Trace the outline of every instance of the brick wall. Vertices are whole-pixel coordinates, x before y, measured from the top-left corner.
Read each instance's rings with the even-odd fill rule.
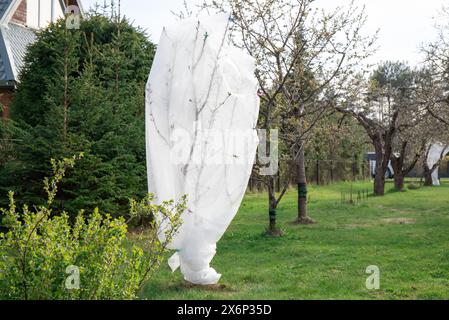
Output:
[[[1,106],[0,113],[0,118],[7,119],[9,116],[9,106],[12,100],[13,96],[13,91],[12,89],[4,88],[0,88],[0,102]]]
[[[12,18],[11,21],[24,25],[26,25],[27,19],[27,2],[26,0],[22,0]]]

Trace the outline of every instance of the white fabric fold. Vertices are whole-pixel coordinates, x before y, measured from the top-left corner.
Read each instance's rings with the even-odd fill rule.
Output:
[[[169,267],[171,268],[172,272],[175,272],[180,266],[180,258],[178,253],[175,253],[169,258],[168,263]]]

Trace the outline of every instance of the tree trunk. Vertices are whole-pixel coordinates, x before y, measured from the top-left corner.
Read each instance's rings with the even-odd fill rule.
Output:
[[[378,140],[373,140],[374,148],[375,146],[376,156],[375,178],[374,181],[374,195],[377,196],[384,196],[385,194],[385,177],[386,167],[384,167],[384,160],[385,154],[384,156],[382,145],[381,138],[376,139]]]
[[[395,189],[398,191],[402,191],[404,188],[404,179],[405,179],[403,174],[401,173],[396,173],[395,171],[394,181]]]
[[[385,178],[384,174],[380,173],[376,173],[375,179],[374,182],[374,195],[377,196],[384,196],[385,194]]]
[[[377,196],[384,196],[385,194],[385,172],[383,168],[382,163],[381,157],[378,156],[376,162],[375,176],[374,183],[374,195]]]
[[[400,191],[404,190],[404,181],[405,177],[404,170],[404,156],[405,148],[404,148],[400,151],[402,152],[400,156],[398,157],[394,156],[391,158],[391,162],[394,172],[394,184],[395,190]]]
[[[308,194],[307,185],[306,171],[305,164],[305,159],[304,146],[302,146],[296,163],[297,169],[297,174],[298,196],[298,216],[295,222],[299,224],[311,224],[315,222],[308,216],[307,211],[307,198]]]
[[[429,186],[433,186],[432,172],[430,168],[428,167],[427,163],[424,163],[424,177],[425,181],[424,182],[424,186],[431,187]]]
[[[425,174],[425,177],[424,186],[428,186],[429,187],[433,186],[433,181],[432,176],[430,172],[429,172]]]
[[[276,199],[275,186],[275,176],[268,176],[268,184],[269,206],[269,225],[267,230],[267,234],[271,236],[282,236],[282,234],[281,230],[277,228],[277,206],[278,204]]]

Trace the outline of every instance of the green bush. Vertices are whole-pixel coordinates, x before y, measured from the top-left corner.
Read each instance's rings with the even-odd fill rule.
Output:
[[[52,209],[68,212],[73,218],[80,207],[92,211],[97,207],[103,212],[108,212],[115,217],[127,211],[129,198],[145,198],[147,185],[145,143],[145,86],[156,48],[144,32],[125,19],[119,20],[95,12],[84,15],[79,30],[67,30],[65,19],[59,20],[37,33],[35,42],[28,48],[20,78],[10,109],[11,118],[0,131],[0,207],[8,206],[7,193],[12,190],[18,195],[17,204],[21,207],[24,203],[44,204],[46,196],[42,191],[41,183],[51,169],[47,159],[59,159],[83,152],[85,156],[72,171],[70,176],[59,185],[59,190]]]
[[[102,215],[97,208],[89,216],[81,210],[72,222],[67,213],[55,214],[51,208],[58,190],[58,186],[68,168],[72,168],[79,156],[59,161],[52,160],[53,177],[44,181],[48,204],[32,209],[28,206],[24,206],[22,212],[17,211],[13,191],[9,195],[9,209],[1,209],[3,217],[1,226],[7,231],[0,235],[0,299],[38,300],[43,299],[80,299],[84,300],[95,299],[135,299],[138,293],[161,263],[169,243],[181,224],[180,216],[187,206],[185,196],[178,204],[171,200],[160,205],[151,204],[153,199],[150,194],[140,202],[132,200],[130,214],[132,218],[143,216],[153,216],[155,212],[160,212],[158,219],[151,219],[151,226],[146,232],[146,242],[130,246],[127,240],[127,224],[122,217],[116,220],[107,215]],[[159,240],[157,231],[160,224],[170,222],[171,227],[166,230],[164,242]]]

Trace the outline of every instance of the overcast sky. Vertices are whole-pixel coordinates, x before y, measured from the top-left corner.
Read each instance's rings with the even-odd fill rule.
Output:
[[[420,45],[431,40],[435,37],[435,31],[433,27],[444,3],[448,4],[448,0],[354,0],[357,6],[365,5],[368,18],[366,29],[368,33],[380,30],[378,43],[379,49],[378,53],[372,58],[372,62],[384,60],[396,60],[407,61],[411,64],[415,64],[420,61],[419,49]],[[176,19],[171,12],[171,10],[178,12],[182,9],[183,0],[122,0],[122,12],[136,25],[143,27],[148,33],[153,41],[157,43],[163,26],[173,23]],[[327,9],[340,5],[348,4],[351,0],[317,0],[315,5]],[[96,3],[101,3],[105,0],[82,0],[85,9]],[[201,0],[188,0],[188,4],[194,4]]]

